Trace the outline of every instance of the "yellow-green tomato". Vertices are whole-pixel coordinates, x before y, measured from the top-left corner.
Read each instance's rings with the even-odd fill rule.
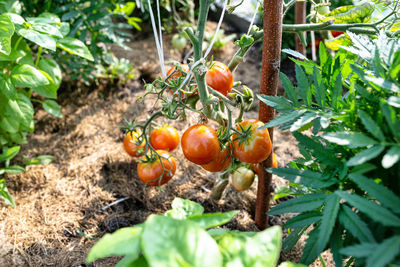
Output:
[[[240,167],[236,170],[235,170],[232,176],[231,181],[232,185],[236,190],[241,191],[245,190],[251,187],[255,177],[255,175],[253,171],[245,167]]]
[[[185,37],[179,34],[175,34],[172,38],[172,44],[175,49],[181,50],[185,48],[187,43]]]

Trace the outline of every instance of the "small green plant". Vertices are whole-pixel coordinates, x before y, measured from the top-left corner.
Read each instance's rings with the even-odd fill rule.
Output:
[[[124,58],[120,58],[115,57],[112,53],[105,55],[104,64],[99,64],[96,65],[96,78],[104,78],[109,79],[112,85],[116,81],[117,84],[126,84],[130,80],[135,79],[135,69],[130,61]]]
[[[25,169],[16,165],[10,165],[10,161],[19,151],[19,145],[27,142],[26,137],[28,133],[32,133],[34,129],[34,110],[32,102],[40,103],[47,112],[57,117],[62,117],[61,110],[56,101],[57,91],[61,84],[62,74],[60,67],[50,54],[62,50],[89,60],[94,60],[86,45],[78,39],[67,37],[70,28],[68,23],[62,22],[59,17],[51,13],[43,13],[36,17],[22,17],[17,13],[22,11],[18,0],[0,4],[0,88],[0,148],[3,154],[0,155],[0,175],[7,173],[11,174],[20,172]],[[6,189],[3,178],[0,192],[2,197],[7,199],[7,203],[13,203]],[[39,163],[36,161],[28,161],[27,165]]]
[[[299,149],[303,157],[291,162],[288,167],[267,170],[296,184],[295,197],[272,208],[268,214],[300,213],[284,225],[293,230],[283,243],[285,250],[291,249],[302,235],[311,227],[301,260],[305,264],[311,264],[321,252],[329,248],[333,254],[336,266],[349,265],[353,263],[357,266],[377,267],[390,265],[397,266],[400,261],[400,87],[400,38],[390,38],[382,31],[376,39],[348,33],[353,45],[345,50],[340,50],[333,59],[326,53],[325,46],[321,44],[319,52],[320,66],[294,51],[286,50],[289,55],[301,58],[303,60],[292,59],[297,63],[296,68],[297,87],[293,85],[285,75],[281,73],[281,78],[288,97],[259,95],[260,100],[279,111],[282,114],[263,127],[270,127],[281,125],[281,129],[290,129],[299,143]],[[312,128],[312,136],[300,134],[304,130]]]
[[[214,38],[214,34],[216,34],[217,35],[215,41],[213,45],[213,48],[217,50],[222,50],[228,42],[230,42],[235,39],[235,34],[231,34],[227,36],[223,37],[224,33],[226,33],[222,29],[217,32],[218,33],[211,34],[207,32],[205,32],[205,39],[207,43],[211,43],[212,39]]]
[[[197,203],[176,197],[172,203],[172,208],[163,215],[152,215],[142,224],[118,230],[112,234],[107,234],[96,243],[88,254],[87,263],[91,263],[97,259],[112,256],[125,256],[116,266],[155,266],[159,267],[166,266],[211,266],[215,267],[224,266],[256,266],[271,267],[276,266],[279,258],[282,232],[278,225],[261,232],[248,232],[232,231],[221,228],[214,228],[229,222],[238,212],[234,211],[222,213],[212,213],[204,214],[204,208]],[[303,265],[286,262],[279,266],[303,267]]]

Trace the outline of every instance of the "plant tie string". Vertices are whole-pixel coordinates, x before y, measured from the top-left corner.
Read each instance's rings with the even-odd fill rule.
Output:
[[[256,16],[260,5],[260,1],[257,1],[257,4],[252,18],[247,32],[247,35],[249,35],[252,27],[254,23],[255,19]]]

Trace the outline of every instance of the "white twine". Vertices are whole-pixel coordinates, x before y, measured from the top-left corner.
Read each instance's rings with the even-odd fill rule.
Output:
[[[247,32],[247,35],[249,35],[252,27],[254,23],[256,15],[257,15],[260,4],[260,1],[257,1],[257,3],[254,14],[253,15],[252,19]]]

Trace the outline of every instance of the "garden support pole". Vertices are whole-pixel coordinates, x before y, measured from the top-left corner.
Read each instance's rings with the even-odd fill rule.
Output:
[[[306,1],[297,1],[295,7],[295,24],[305,24],[306,22]],[[295,47],[296,51],[304,55],[306,55],[306,48],[304,44],[302,42],[298,35],[302,34],[303,36],[303,40],[306,40],[306,32],[297,32],[299,33],[295,35]]]
[[[263,25],[263,42],[262,65],[261,79],[260,94],[273,95],[274,97],[277,93],[277,90],[279,77],[282,29],[282,24],[283,0],[264,0]],[[268,223],[266,212],[269,210],[269,206],[271,194],[271,190],[272,174],[266,172],[265,169],[272,166],[272,152],[270,156],[266,161],[260,163],[258,170],[258,185],[256,205],[255,216],[255,220],[256,224],[261,230],[266,228]],[[273,119],[275,114],[274,109],[260,102],[259,119],[265,123]],[[273,143],[273,128],[268,128],[271,139]]]

